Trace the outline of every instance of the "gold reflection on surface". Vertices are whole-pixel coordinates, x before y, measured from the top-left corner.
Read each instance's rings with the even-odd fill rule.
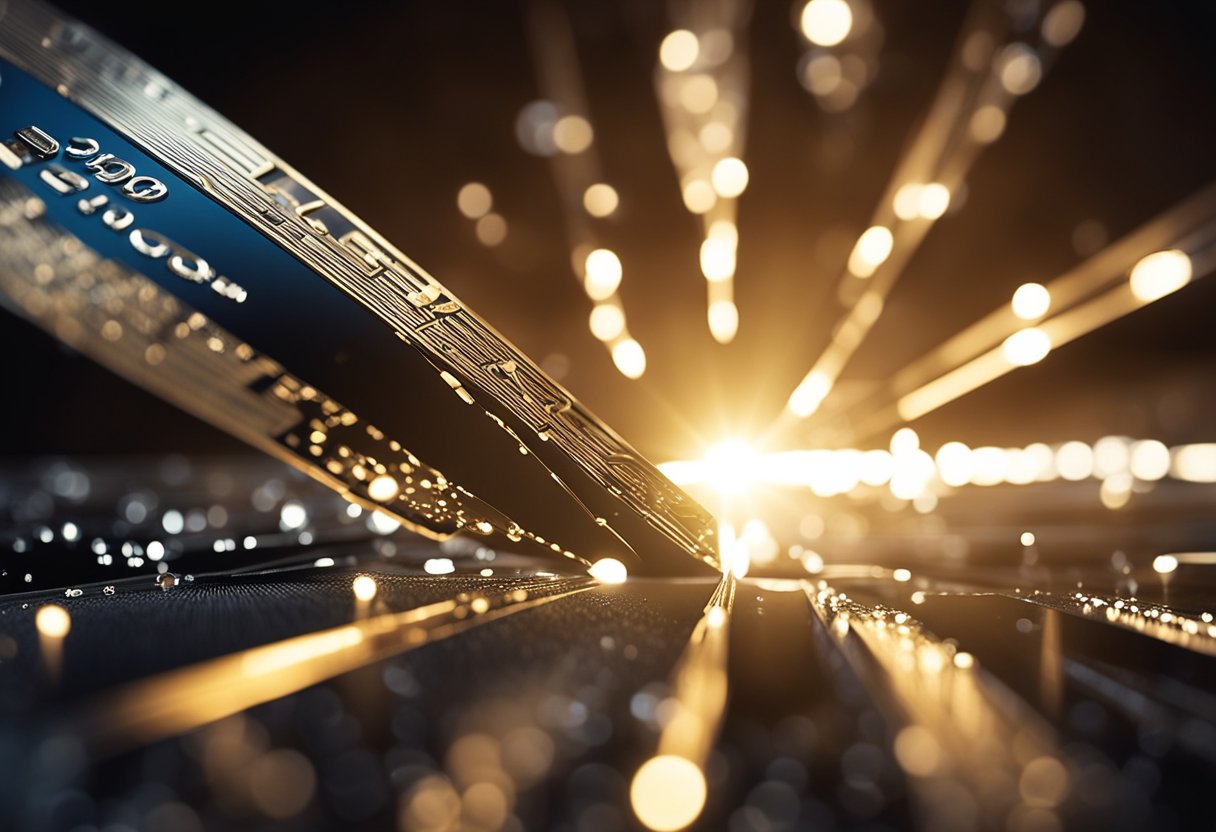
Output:
[[[711,596],[672,675],[670,684],[673,713],[662,729],[656,753],[637,770],[631,783],[630,798],[635,815],[647,828],[660,832],[681,829],[694,822],[704,808],[707,792],[704,769],[722,723],[728,695],[727,664],[729,617],[733,604],[736,580],[728,569]]]
[[[378,660],[463,632],[471,627],[573,595],[596,586],[589,578],[575,578],[524,584],[505,592],[500,588],[482,593],[463,592],[454,598],[400,612],[378,615],[343,626],[298,636],[207,661],[125,687],[83,716],[83,735],[106,750],[120,750],[175,735],[291,693]]]
[[[1035,590],[1031,594],[1014,596],[1022,600],[1100,620],[1133,630],[1161,641],[1209,655],[1216,655],[1216,617],[1212,612],[1184,613],[1163,604],[1148,602],[1133,597],[1121,598],[1084,591],[1063,595]],[[1160,556],[1181,561],[1188,553]],[[1167,580],[1170,573],[1164,573],[1162,579]],[[1189,553],[1205,555],[1209,553]]]
[[[953,195],[965,187],[967,174],[985,147],[1000,136],[1015,100],[1035,89],[1042,77],[1044,62],[1069,41],[1069,29],[1079,29],[1084,15],[1053,24],[1054,37],[1034,46],[1020,41],[1023,36],[993,5],[975,2],[964,25],[949,66],[924,121],[909,142],[867,228],[857,240],[838,284],[839,296],[846,306],[827,346],[791,394],[779,426],[814,415],[881,314],[883,303],[935,222],[947,213]],[[852,8],[843,0],[815,0],[805,6],[800,21],[804,36],[812,43],[822,46],[838,44],[847,37],[853,25]],[[1035,9],[1023,23],[1034,23],[1046,10]],[[825,80],[812,78],[812,91]]]
[[[69,612],[63,607],[57,604],[47,604],[39,609],[35,616],[35,626],[38,632],[40,649],[43,664],[49,677],[53,680],[57,679],[61,670],[64,640],[70,632],[72,623]]]
[[[894,739],[894,755],[909,778],[924,828],[943,830],[1016,827],[1015,818],[1031,809],[1053,813],[1054,828],[1060,826],[1054,811],[1068,795],[1069,777],[1066,767],[1059,761],[1054,732],[1031,708],[979,666],[970,654],[960,652],[954,643],[941,641],[910,616],[898,610],[859,603],[821,580],[815,585],[805,581],[804,589],[816,616],[865,680],[872,669],[871,659],[879,665],[882,681],[907,721]],[[869,659],[859,656],[861,646]]]

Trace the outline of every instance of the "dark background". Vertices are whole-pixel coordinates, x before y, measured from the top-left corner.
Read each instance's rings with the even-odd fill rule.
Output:
[[[670,25],[660,2],[568,2],[605,178],[621,193],[622,207],[601,233],[624,263],[623,296],[631,330],[648,351],[649,371],[637,383],[623,378],[586,326],[590,304],[570,269],[559,199],[546,159],[527,155],[516,142],[514,124],[519,108],[540,96],[527,40],[525,3],[460,0],[380,4],[347,0],[319,14],[278,4],[232,3],[161,5],[153,12],[68,1],[59,5],[129,48],[237,123],[380,230],[516,343],[642,450],[656,460],[694,454],[729,433],[757,433],[772,419],[825,344],[836,317],[835,284],[855,237],[866,225],[905,144],[935,92],[968,4],[874,0],[886,32],[878,77],[853,110],[839,116],[822,113],[794,76],[800,47],[788,3],[757,0],[751,27],[752,96],[746,153],[752,182],[740,202],[739,335],[729,347],[714,343],[704,323],[704,281],[697,268],[698,221],[683,209],[651,83],[657,44]],[[1210,2],[1104,2],[1087,4],[1087,24],[1033,92],[1015,105],[1005,135],[982,155],[970,174],[965,204],[938,222],[890,298],[884,316],[843,377],[856,384],[885,377],[1000,304],[1024,281],[1046,282],[1083,259],[1076,228],[1093,220],[1114,240],[1206,185],[1216,176],[1216,51],[1211,45],[1216,9]],[[926,446],[957,438],[975,444],[1021,444],[1122,434],[1180,442],[1216,439],[1211,417],[1216,401],[1216,281],[1202,280],[918,422]],[[38,330],[6,313],[0,319],[0,372],[4,393],[0,454],[230,452],[244,447],[63,348]],[[470,180],[486,182],[510,228],[503,246],[485,249],[455,205],[457,189]],[[808,431],[794,440],[809,445],[824,438]]]

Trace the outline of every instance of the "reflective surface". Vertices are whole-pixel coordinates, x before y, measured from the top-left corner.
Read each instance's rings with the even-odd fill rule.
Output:
[[[815,563],[782,554],[802,577],[600,583],[470,541],[427,542],[355,509],[292,471],[267,463],[168,459],[118,465],[53,463],[4,474],[11,502],[4,568],[39,566],[102,581],[11,597],[0,606],[1,694],[5,815],[14,829],[223,829],[285,820],[303,830],[349,824],[368,829],[695,828],[1186,829],[1208,814],[1204,785],[1216,778],[1215,577],[1209,564],[1184,557],[1166,574],[1141,557],[1052,556],[1052,566],[947,566],[908,537],[897,569],[835,561]],[[142,554],[122,554],[141,538]]]
[[[502,537],[422,541],[370,508],[397,495],[374,467],[352,504],[283,468],[232,455],[243,449],[76,356],[27,322],[9,317],[0,328],[7,406],[0,497],[0,807],[0,827],[32,830],[433,829],[1023,830],[1207,828],[1215,776],[1216,438],[1212,433],[1213,154],[1211,8],[1201,3],[816,0],[809,2],[558,2],[359,5],[322,17],[213,1],[205,48],[183,49],[201,14],[193,7],[137,17],[79,2],[75,12],[197,93],[366,214],[630,437],[720,519],[726,577],[652,582],[621,561],[540,560]],[[33,300],[87,296],[95,341],[125,347],[143,368],[149,347],[97,287],[121,287],[122,312],[165,311],[124,266],[94,278],[85,228],[8,187],[6,219],[26,271],[0,270]],[[343,219],[322,201],[234,127],[237,157],[194,128],[187,142],[136,142],[225,187],[237,212],[270,196],[285,225],[324,247]],[[449,415],[479,413],[479,391],[461,374],[420,373],[438,405],[430,415],[409,413],[415,386],[367,378],[318,348],[342,388],[398,420],[435,418],[424,440],[445,451]],[[70,29],[25,39],[51,98],[98,103],[97,61],[62,58],[79,44]],[[179,89],[139,68],[126,82],[126,129],[184,115]],[[188,327],[176,356],[232,361],[257,328]],[[339,444],[325,419],[292,433],[304,454]],[[186,237],[201,231],[169,218],[177,182],[166,199],[134,208]],[[517,500],[538,523],[555,523],[548,496]],[[34,159],[52,152],[44,134],[14,136]],[[469,471],[488,480],[499,474],[486,456],[470,455]],[[214,396],[213,425],[238,412]],[[189,448],[198,458],[142,456]],[[59,189],[39,176],[19,188]]]

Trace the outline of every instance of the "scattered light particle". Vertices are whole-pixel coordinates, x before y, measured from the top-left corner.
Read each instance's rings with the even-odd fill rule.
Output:
[[[49,638],[60,639],[65,637],[71,629],[71,617],[66,609],[56,604],[49,604],[40,608],[35,617],[35,625],[40,634]]]
[[[594,563],[588,570],[589,574],[599,582],[603,584],[622,584],[628,579],[628,572],[626,566],[616,558],[602,558]]]

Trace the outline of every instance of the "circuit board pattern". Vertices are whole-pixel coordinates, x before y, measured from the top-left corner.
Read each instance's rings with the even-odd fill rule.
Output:
[[[592,478],[694,557],[717,567],[713,522],[705,511],[433,278],[306,179],[239,130],[132,55],[81,24],[62,19],[46,7],[18,1],[4,10],[0,53],[122,131],[393,327],[402,339],[419,350],[469,405],[485,394],[487,408],[499,405],[528,425],[538,439],[560,448]]]

